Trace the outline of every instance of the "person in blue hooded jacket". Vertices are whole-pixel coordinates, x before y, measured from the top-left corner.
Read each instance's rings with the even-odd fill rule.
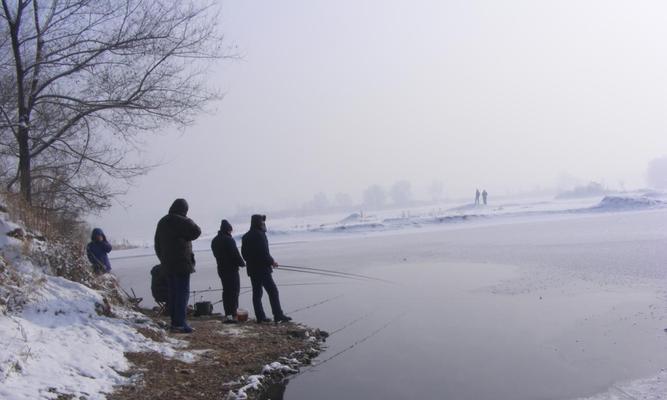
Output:
[[[89,261],[92,263],[94,272],[105,273],[109,273],[111,270],[111,265],[109,260],[108,253],[112,251],[112,246],[108,241],[103,231],[99,227],[92,230],[91,241],[87,246],[87,254]]]

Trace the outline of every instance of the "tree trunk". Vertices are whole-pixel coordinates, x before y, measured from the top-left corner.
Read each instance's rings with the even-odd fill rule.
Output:
[[[31,164],[30,151],[28,137],[28,129],[24,127],[21,127],[17,135],[17,139],[19,147],[19,163],[18,168],[21,196],[27,204],[31,204],[32,200],[31,179]]]

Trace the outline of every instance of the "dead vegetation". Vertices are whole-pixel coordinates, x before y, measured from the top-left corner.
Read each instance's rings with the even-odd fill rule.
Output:
[[[196,331],[189,335],[176,335],[157,333],[153,330],[144,329],[139,332],[154,340],[165,340],[162,335],[188,341],[186,349],[198,354],[198,359],[191,364],[177,359],[167,359],[157,353],[129,353],[125,355],[133,363],[133,383],[120,388],[108,397],[109,400],[127,400],[140,398],[144,400],[213,399],[224,399],[229,392],[243,386],[242,376],[261,374],[263,366],[274,361],[285,360],[285,357],[298,359],[302,364],[308,364],[313,357],[319,353],[320,345],[324,335],[295,324],[258,324],[251,322],[234,325],[223,324],[219,318],[193,318],[189,321]],[[278,373],[268,377],[263,387],[264,391],[268,390],[271,382],[280,382],[286,377]],[[259,398],[262,392],[249,393],[250,398]]]
[[[14,264],[18,260],[30,261],[37,270],[47,275],[58,276],[84,285],[101,292],[107,304],[132,306],[128,296],[123,292],[114,276],[109,274],[101,275],[94,273],[85,253],[85,246],[89,229],[77,216],[57,213],[26,205],[15,195],[4,193],[0,197],[4,202],[0,207],[0,213],[6,213],[9,220],[19,225],[9,230],[6,235],[14,241],[0,251],[0,314],[18,310],[27,302],[37,286],[44,282],[44,277],[32,280],[30,275],[39,276],[39,274],[27,274],[19,272]],[[102,304],[104,310],[109,308]]]

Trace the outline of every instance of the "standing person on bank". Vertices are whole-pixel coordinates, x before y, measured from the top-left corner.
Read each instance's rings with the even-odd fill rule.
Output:
[[[168,283],[168,298],[167,305],[171,319],[171,331],[178,333],[191,333],[192,329],[186,322],[186,316],[189,294],[190,274],[194,272],[195,260],[192,248],[192,241],[197,239],[201,234],[201,230],[191,219],[187,218],[188,204],[185,199],[177,199],[172,204],[167,215],[162,218],[158,223],[155,235],[154,245],[156,254],[167,275]]]
[[[239,252],[235,241],[232,236],[233,226],[226,220],[222,220],[220,228],[217,235],[211,242],[211,248],[217,263],[217,271],[222,283],[223,290],[222,295],[225,318],[224,323],[237,323],[236,315],[238,306],[238,300],[240,292],[240,286],[239,267],[244,267],[245,263]]]
[[[262,304],[263,289],[265,289],[269,297],[271,307],[275,322],[286,322],[291,321],[291,318],[285,315],[281,308],[278,289],[272,277],[273,268],[278,267],[278,263],[270,256],[268,241],[266,234],[265,215],[252,215],[250,229],[242,238],[242,253],[247,265],[247,272],[251,280],[253,296],[253,305],[256,318],[258,323],[271,322],[266,316]]]
[[[108,241],[103,231],[99,228],[92,229],[91,240],[86,247],[87,256],[93,267],[93,271],[102,274],[111,272],[111,267],[108,254],[112,250],[112,246]]]

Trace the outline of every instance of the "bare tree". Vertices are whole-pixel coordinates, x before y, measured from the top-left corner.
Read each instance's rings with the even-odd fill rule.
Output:
[[[341,207],[346,208],[350,207],[353,205],[353,201],[351,196],[346,193],[340,192],[335,195],[334,199],[334,203],[337,207]]]
[[[380,185],[375,184],[366,188],[363,193],[363,203],[365,206],[379,208],[385,205],[387,196],[385,191]]]
[[[14,172],[5,178],[5,184],[10,191],[18,184],[22,198],[29,203],[56,208],[75,204],[82,209],[98,209],[108,206],[110,197],[117,192],[104,178],[130,179],[146,171],[148,165],[126,163],[125,152],[141,144],[141,132],[152,131],[167,124],[187,125],[207,102],[220,96],[207,85],[203,77],[210,60],[225,57],[212,0],[0,0],[0,90],[0,155],[6,168]]]
[[[314,195],[312,199],[302,205],[305,210],[310,210],[319,211],[327,209],[331,204],[326,194],[322,192],[319,192]]]
[[[412,200],[412,194],[411,183],[405,180],[401,180],[394,183],[391,188],[390,195],[394,204],[399,205],[405,205],[409,204]]]

